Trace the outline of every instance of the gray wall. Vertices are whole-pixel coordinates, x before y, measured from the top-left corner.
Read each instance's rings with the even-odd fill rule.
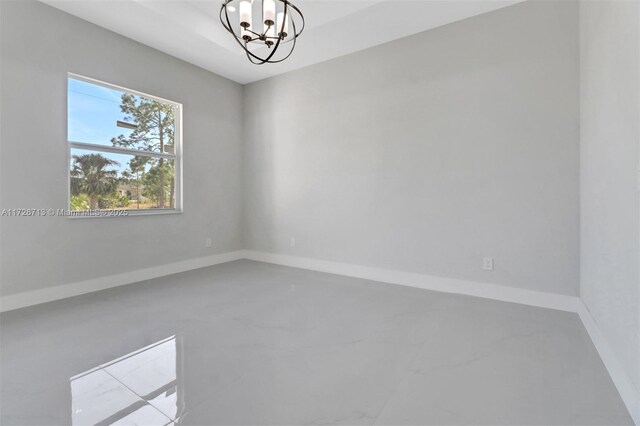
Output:
[[[3,1],[1,5],[1,75],[2,91],[1,168],[2,208],[67,208],[66,85],[67,71],[77,73],[180,102],[184,105],[184,214],[149,217],[131,217],[122,219],[2,218],[1,265],[3,296],[183,260],[241,249],[241,222],[242,86],[42,4],[30,1]],[[213,238],[213,249],[204,248],[207,235]]]
[[[579,138],[578,25],[577,2],[569,1],[523,3],[250,85],[245,87],[245,248],[282,253],[576,295],[579,287]],[[495,272],[482,271],[482,256],[495,257]],[[296,248],[290,247],[290,237],[296,237]]]
[[[640,200],[638,190],[638,176],[640,152],[640,8],[637,1],[584,1],[580,5],[581,80],[581,296],[615,353],[626,369],[636,389],[640,390],[640,246]]]

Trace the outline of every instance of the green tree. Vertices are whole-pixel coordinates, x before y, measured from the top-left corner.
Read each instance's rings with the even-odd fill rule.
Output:
[[[165,153],[173,153],[175,129],[174,130],[175,115],[173,106],[148,99],[124,93],[121,98],[121,111],[125,114],[124,120],[135,127],[128,136],[122,135],[111,139],[112,145],[133,149]],[[159,166],[157,176],[159,180],[156,190],[155,199],[159,202],[158,207],[165,208],[165,194],[168,190],[172,192],[170,186],[173,178],[165,174],[166,170],[165,166],[166,160],[162,158],[147,157],[146,161],[153,166]],[[173,206],[173,197],[170,197],[171,208]]]
[[[75,196],[82,194],[86,194],[89,198],[90,202],[90,208],[94,210],[99,208],[99,197],[109,195],[113,193],[117,186],[117,172],[114,170],[108,170],[109,167],[120,165],[115,161],[107,158],[99,154],[87,154],[83,155],[73,155],[73,161],[74,161],[71,172],[71,193]]]
[[[75,211],[79,211],[88,210],[90,207],[89,201],[89,197],[85,194],[81,194],[77,195],[71,195],[70,206],[71,210]]]
[[[136,188],[136,198],[137,208],[140,209],[140,203],[142,194],[140,186],[141,184],[141,178],[144,177],[145,172],[145,168],[149,160],[149,157],[141,156],[134,156],[129,162],[129,168],[131,172],[132,176],[131,181],[135,182]]]
[[[143,195],[149,198],[156,203],[159,208],[164,205],[163,200],[158,197],[163,196],[170,190],[169,186],[173,183],[171,179],[166,179],[166,176],[171,176],[173,173],[173,168],[171,164],[166,162],[153,167],[151,167],[144,175],[142,179],[144,187],[143,191]]]

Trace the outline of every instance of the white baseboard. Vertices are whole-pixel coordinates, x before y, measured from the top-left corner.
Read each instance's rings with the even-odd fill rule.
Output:
[[[608,343],[590,312],[584,303],[580,301],[577,313],[580,317],[609,374],[613,381],[635,424],[640,426],[640,392],[636,389]]]
[[[195,269],[206,267],[241,259],[245,256],[243,251],[237,251],[182,261],[103,277],[37,290],[6,296],[0,297],[0,312],[4,312],[30,306],[80,295],[125,285]]]
[[[449,293],[454,293],[571,312],[578,314],[586,329],[631,416],[636,425],[640,426],[640,397],[590,313],[580,298],[576,297],[509,287],[491,284],[425,275],[309,258],[253,251],[244,251],[244,257],[251,260],[359,278]]]
[[[530,290],[491,284],[405,272],[379,268],[308,258],[254,251],[245,251],[245,258],[252,260],[329,273],[412,287],[449,293],[461,294],[528,305],[577,313],[579,297]]]

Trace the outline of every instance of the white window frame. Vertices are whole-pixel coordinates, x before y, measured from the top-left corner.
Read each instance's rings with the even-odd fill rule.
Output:
[[[72,157],[71,152],[74,148],[78,149],[119,154],[145,156],[173,160],[175,169],[175,207],[162,209],[124,209],[128,215],[68,215],[70,219],[83,218],[100,218],[123,217],[147,215],[156,215],[179,214],[183,213],[183,197],[182,174],[183,164],[182,131],[182,104],[145,93],[70,72],[67,75],[67,107],[66,111],[67,125],[67,149],[68,153],[67,164],[67,208],[70,209],[71,195],[71,173],[70,166]],[[159,102],[172,105],[175,109],[174,114],[175,119],[174,128],[174,154],[158,153],[90,143],[68,140],[68,84],[69,78],[93,84],[143,97]]]

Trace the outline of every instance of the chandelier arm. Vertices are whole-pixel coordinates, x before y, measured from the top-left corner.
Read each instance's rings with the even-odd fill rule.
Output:
[[[262,59],[260,60],[264,62],[253,62],[250,57],[249,59],[253,64],[260,65],[267,63],[274,64],[282,62],[287,59],[291,56],[295,48],[296,42],[294,38],[292,47],[288,54],[283,58],[278,60],[273,60],[265,61]]]
[[[296,45],[297,37],[296,37],[292,40],[293,42],[293,44],[290,51],[289,52],[284,58],[277,60],[275,60],[268,62],[273,64],[282,62],[287,59],[291,56],[294,50]],[[292,23],[294,30],[295,32],[295,23]]]
[[[261,37],[265,37],[266,39],[266,35],[269,31],[269,30],[272,26],[272,24],[266,24],[266,29],[264,29],[263,34],[262,32]]]

